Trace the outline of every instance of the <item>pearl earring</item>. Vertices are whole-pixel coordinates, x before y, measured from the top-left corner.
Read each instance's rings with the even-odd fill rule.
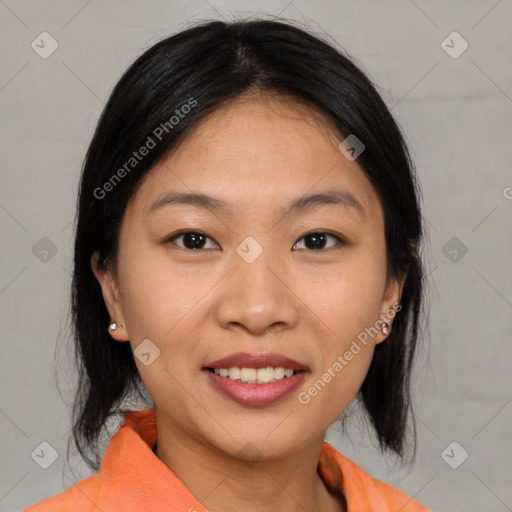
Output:
[[[383,323],[381,329],[381,330],[384,335],[388,335],[390,331],[391,327],[390,324],[386,323]]]
[[[117,328],[117,324],[116,322],[112,322],[109,326],[109,330],[112,331],[113,331]]]

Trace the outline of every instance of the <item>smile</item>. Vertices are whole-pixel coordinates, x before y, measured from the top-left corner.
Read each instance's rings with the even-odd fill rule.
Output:
[[[260,368],[251,368],[234,366],[229,368],[208,368],[206,369],[218,376],[239,382],[249,384],[267,384],[276,382],[283,379],[291,377],[303,370],[296,371],[290,368],[278,367],[273,367],[269,366]]]

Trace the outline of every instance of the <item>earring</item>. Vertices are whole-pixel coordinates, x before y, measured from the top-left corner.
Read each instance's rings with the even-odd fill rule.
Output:
[[[109,331],[113,331],[117,328],[117,324],[116,322],[112,322],[109,326]]]
[[[390,324],[386,323],[383,323],[381,329],[381,330],[384,335],[388,335],[391,329],[391,328]]]

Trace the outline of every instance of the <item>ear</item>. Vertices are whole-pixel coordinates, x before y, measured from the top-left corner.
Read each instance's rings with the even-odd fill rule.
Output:
[[[390,331],[391,331],[394,318],[402,308],[400,303],[403,287],[408,273],[404,273],[402,277],[389,277],[383,296],[381,307],[381,313],[376,325],[380,330],[384,322],[390,325]],[[384,334],[381,330],[375,338],[375,343],[378,344],[385,340],[390,334]]]
[[[108,325],[105,326],[112,338],[118,341],[128,341],[129,339],[122,307],[119,298],[119,291],[115,275],[111,269],[100,264],[99,252],[97,251],[91,255],[91,267],[93,272],[101,287],[104,301],[111,318],[111,322],[115,322],[117,326],[115,330],[110,330]]]

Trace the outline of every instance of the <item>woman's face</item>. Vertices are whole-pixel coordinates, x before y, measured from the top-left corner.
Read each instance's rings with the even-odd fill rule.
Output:
[[[93,266],[113,320],[120,325],[111,335],[121,342],[129,339],[140,375],[168,428],[232,456],[240,456],[249,445],[263,457],[283,456],[320,439],[354,398],[368,370],[375,344],[383,341],[379,319],[399,302],[401,286],[395,281],[386,282],[386,259],[383,210],[375,191],[356,161],[348,160],[338,148],[342,139],[315,113],[278,99],[235,101],[211,114],[167,157],[149,173],[128,204],[121,226],[117,275]],[[283,370],[231,370],[228,378],[211,372],[211,363],[234,354],[233,360],[215,366],[224,367],[293,367],[293,363],[266,356],[276,354],[295,360],[303,370],[294,377],[283,377]],[[229,377],[251,379],[277,379],[273,384],[241,383]],[[250,356],[241,360],[240,352]]]

